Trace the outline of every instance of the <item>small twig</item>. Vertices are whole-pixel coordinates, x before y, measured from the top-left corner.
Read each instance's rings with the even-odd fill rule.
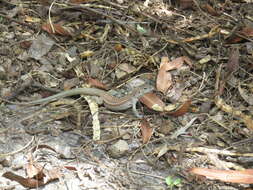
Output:
[[[52,32],[54,35],[55,31],[51,18],[51,10],[55,2],[55,0],[53,0],[53,1],[50,6],[49,9],[49,13],[48,17],[50,26],[52,30]]]
[[[18,150],[12,152],[1,154],[0,153],[0,158],[12,155],[16,154],[22,151],[31,145],[35,138],[35,136],[33,136],[30,142],[28,142],[25,146]]]
[[[194,118],[188,123],[183,127],[180,128],[171,135],[171,139],[175,139],[180,135],[185,133],[186,131],[193,123],[197,118],[196,116],[195,118]]]

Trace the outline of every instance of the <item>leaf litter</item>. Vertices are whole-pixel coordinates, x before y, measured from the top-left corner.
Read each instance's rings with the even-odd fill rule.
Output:
[[[164,2],[160,1],[78,1],[60,1],[40,0],[32,2],[1,0],[0,5],[0,81],[1,107],[0,112],[2,144],[0,148],[3,187],[18,182],[25,187],[36,188],[41,185],[49,189],[62,188],[61,179],[66,179],[67,186],[74,186],[78,189],[96,188],[103,189],[150,189],[167,188],[165,179],[169,176],[177,176],[181,182],[181,189],[191,189],[224,187],[223,183],[211,179],[217,179],[226,183],[226,188],[242,188],[244,184],[252,184],[251,167],[250,162],[240,163],[236,161],[252,157],[252,132],[253,128],[252,107],[252,35],[252,5],[246,1],[220,1],[215,3],[205,1],[185,0]],[[10,101],[27,101],[50,95],[57,92],[87,85],[97,88],[113,91],[115,96],[121,97],[131,92],[133,88],[138,87],[139,83],[144,84],[152,90],[140,98],[137,109],[145,117],[141,120],[135,118],[130,111],[112,112],[100,105],[90,113],[92,106],[79,96],[69,97],[60,103],[31,107],[10,106]],[[43,144],[57,150],[35,154],[25,145],[32,134],[38,136],[43,142],[37,141],[35,147],[39,147]],[[114,156],[110,157],[108,150],[112,149],[119,141],[128,148],[121,152],[114,151]],[[209,181],[199,181],[191,176],[205,176]],[[63,170],[65,165],[76,170],[67,171]],[[34,175],[23,175],[28,168]],[[62,155],[66,158],[73,158],[69,163],[63,159]],[[238,142],[243,143],[243,149],[238,149]],[[169,130],[158,130],[161,126],[169,128]],[[24,161],[30,163],[29,167],[25,167]],[[15,164],[17,171],[10,171]],[[223,171],[224,162],[228,170]],[[217,162],[213,167],[214,156]],[[50,183],[53,179],[60,182]],[[204,110],[202,105],[208,105]],[[34,154],[32,160],[30,154]]]

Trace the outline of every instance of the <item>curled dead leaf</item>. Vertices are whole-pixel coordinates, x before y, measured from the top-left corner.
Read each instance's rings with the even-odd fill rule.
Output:
[[[156,86],[157,90],[165,94],[171,86],[172,84],[172,76],[170,72],[167,71],[169,71],[181,68],[182,67],[184,63],[186,63],[190,66],[192,66],[192,62],[189,57],[183,56],[170,61],[169,61],[168,57],[162,57],[161,59],[161,63],[160,68],[158,72],[156,83]]]
[[[162,57],[161,59],[161,63],[160,68],[158,72],[156,83],[156,86],[157,90],[165,94],[169,88],[172,84],[172,77],[171,73],[167,72],[170,69],[167,67],[171,67],[173,68],[170,63],[168,57]]]
[[[43,28],[41,29],[51,34],[58,34],[64,36],[73,36],[74,31],[73,30],[72,28],[63,26],[59,24],[52,24],[52,27],[51,24],[47,23],[43,24],[41,27]],[[53,30],[52,28],[53,25]]]
[[[153,133],[153,128],[150,127],[150,125],[146,119],[143,119],[141,122],[140,129],[141,127],[142,138],[143,144],[144,144],[148,143]]]
[[[10,180],[18,182],[20,184],[25,187],[30,188],[35,188],[39,187],[43,185],[44,185],[46,184],[42,181],[44,180],[39,180],[31,178],[25,178],[21,176],[15,174],[11,172],[7,172],[2,175],[2,176]]]
[[[192,9],[194,4],[194,1],[192,0],[180,0],[179,2],[181,10],[182,9]]]
[[[237,183],[252,184],[253,184],[253,169],[247,169],[242,171],[228,170],[209,169],[205,168],[193,168],[189,170],[191,173],[204,176],[209,179],[213,179],[218,180],[225,182]]]
[[[166,113],[172,116],[176,116],[175,117],[181,116],[188,112],[189,109],[191,104],[191,100],[188,100],[186,101],[178,107],[176,111],[170,112],[168,112]]]
[[[237,33],[246,37],[248,38],[253,37],[253,28],[248,26],[246,26],[239,31]],[[228,44],[238,43],[244,40],[245,39],[241,37],[237,35],[236,34],[236,33],[235,33],[226,40]]]
[[[96,79],[94,79],[90,77],[89,77],[87,81],[90,86],[93,87],[100,88],[101,89],[108,90],[108,87],[103,83]]]
[[[164,103],[156,94],[152,93],[147,93],[143,95],[139,100],[145,105],[149,108],[153,110],[161,112],[164,111],[165,104]]]
[[[227,69],[229,73],[232,73],[238,70],[239,68],[239,49],[237,48],[233,48],[231,52],[230,51],[229,59],[227,63]]]
[[[210,4],[207,3],[201,6],[201,8],[205,11],[207,11],[210,15],[215,16],[220,16],[221,14],[222,13],[218,13]]]

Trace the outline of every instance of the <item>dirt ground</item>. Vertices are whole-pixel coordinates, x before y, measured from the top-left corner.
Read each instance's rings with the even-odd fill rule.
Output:
[[[167,189],[198,190],[220,190],[253,189],[253,174],[252,170],[253,156],[252,141],[253,119],[253,3],[249,0],[180,0],[176,1],[148,0],[144,1],[104,0],[37,0],[33,1],[15,0],[0,0],[0,190],[38,189],[49,190],[59,189],[140,190],[163,190]],[[77,87],[84,88],[100,89],[99,94],[78,94],[46,101],[41,104],[25,105],[17,104],[48,97],[63,91],[68,91]],[[113,95],[112,102],[116,108],[121,107],[125,99],[130,106],[137,100],[137,111],[131,108],[120,110],[110,108],[104,98],[106,91]],[[141,89],[135,93],[134,89]]]

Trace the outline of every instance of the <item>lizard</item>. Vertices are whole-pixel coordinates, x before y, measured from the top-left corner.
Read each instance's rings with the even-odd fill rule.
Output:
[[[7,101],[13,104],[20,105],[30,105],[43,104],[47,103],[63,98],[76,95],[85,95],[98,96],[102,98],[104,106],[109,109],[113,111],[121,111],[126,110],[132,107],[132,110],[135,116],[139,118],[143,118],[142,117],[138,112],[136,108],[136,102],[137,104],[139,98],[145,94],[153,90],[153,88],[151,87],[140,87],[134,88],[132,92],[123,97],[120,98],[113,96],[107,92],[103,90],[95,88],[88,88],[85,87],[81,88],[76,88],[64,91],[48,97],[28,102],[25,102],[19,103]]]

